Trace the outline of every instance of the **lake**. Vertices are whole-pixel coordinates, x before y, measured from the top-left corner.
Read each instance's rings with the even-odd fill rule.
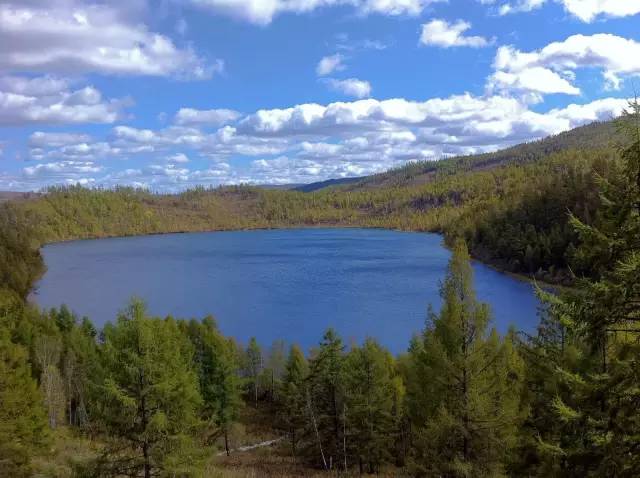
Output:
[[[42,307],[57,307],[64,303],[81,316],[89,316],[98,327],[113,319],[133,295],[144,298],[152,314],[188,318],[214,315],[222,331],[244,342],[254,335],[265,348],[276,339],[298,343],[306,349],[318,343],[327,327],[335,327],[347,343],[373,336],[395,353],[405,351],[412,335],[423,328],[428,304],[440,307],[439,289],[450,255],[439,235],[371,229],[293,229],[175,234],[77,241],[47,245],[42,251],[48,269],[31,298]],[[480,299],[490,304],[494,313],[494,324],[503,333],[512,323],[520,330],[532,331],[536,328],[538,302],[531,285],[495,271],[479,263],[474,263],[476,286]]]

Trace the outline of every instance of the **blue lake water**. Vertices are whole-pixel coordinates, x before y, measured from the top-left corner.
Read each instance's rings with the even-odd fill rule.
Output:
[[[423,328],[428,304],[440,307],[439,289],[450,255],[439,235],[368,229],[295,229],[283,230],[175,234],[66,242],[49,245],[42,250],[48,269],[31,298],[43,307],[56,307],[64,303],[81,316],[89,316],[98,327],[113,319],[133,295],[144,298],[152,314],[188,318],[214,315],[222,331],[244,342],[254,335],[265,347],[276,339],[298,343],[306,349],[318,343],[327,327],[335,327],[347,343],[372,336],[396,353],[406,350],[411,336]],[[512,324],[521,330],[532,331],[536,328],[538,303],[530,284],[499,273],[479,263],[474,263],[475,281],[479,298],[492,306],[495,326],[503,333]]]

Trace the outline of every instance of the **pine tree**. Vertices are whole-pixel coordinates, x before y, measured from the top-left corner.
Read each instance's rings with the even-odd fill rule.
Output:
[[[27,351],[22,347],[13,343],[10,339],[8,330],[0,325],[0,476],[15,477],[31,476],[30,459],[35,452],[41,451],[47,440],[47,424],[43,401],[36,382],[32,377],[28,361]]]
[[[617,123],[628,143],[620,148],[620,163],[614,163],[609,179],[599,178],[601,204],[593,224],[588,224],[572,216],[571,223],[580,237],[581,244],[574,254],[575,263],[580,270],[590,271],[588,275],[579,280],[575,289],[564,294],[561,299],[548,298],[551,318],[566,326],[567,335],[578,344],[579,361],[566,357],[555,367],[555,376],[562,389],[554,396],[548,396],[540,406],[553,410],[558,420],[555,433],[544,433],[544,449],[552,452],[542,455],[543,465],[558,471],[556,476],[636,476],[640,470],[640,437],[637,432],[640,426],[640,393],[638,386],[640,375],[640,232],[640,104],[635,100]]]
[[[190,321],[187,327],[187,333],[194,348],[194,361],[196,365],[203,402],[204,418],[208,424],[209,439],[223,436],[227,455],[230,451],[228,436],[231,425],[237,418],[241,402],[241,393],[236,356],[233,346],[218,330],[213,318],[207,317],[200,323],[194,320]]]
[[[285,366],[285,371],[281,388],[279,404],[279,412],[283,425],[289,436],[290,440],[293,458],[296,459],[298,442],[302,437],[305,428],[308,424],[307,399],[307,385],[306,380],[308,376],[309,370],[308,364],[301,349],[297,346],[293,345],[290,350]]]
[[[133,449],[136,453],[131,456],[109,449],[104,463],[98,465],[114,474],[120,473],[130,476],[141,474],[146,478],[156,475],[160,470],[181,474],[193,466],[194,456],[191,447],[190,435],[197,424],[197,415],[201,402],[195,372],[191,369],[192,357],[184,352],[189,348],[175,321],[149,318],[146,314],[144,303],[133,301],[125,314],[119,317],[116,324],[105,326],[103,350],[105,377],[102,389],[100,408],[102,412],[102,419],[109,433]]]
[[[418,476],[499,476],[504,474],[509,451],[515,444],[515,432],[520,419],[519,399],[523,373],[522,362],[514,347],[511,333],[502,340],[495,331],[487,332],[491,314],[487,306],[478,302],[473,287],[473,278],[467,249],[463,242],[457,242],[441,293],[444,302],[439,316],[431,312],[421,345],[415,344],[411,351],[411,372],[408,380],[410,416],[415,433],[412,469]]]
[[[362,347],[357,347],[351,350],[346,359],[346,385],[347,391],[346,406],[347,436],[348,448],[359,467],[360,474],[364,472],[366,466],[369,473],[379,473],[381,465],[389,461],[396,432],[394,428],[394,395],[395,391],[393,361],[391,355],[372,339],[367,339]]]
[[[65,389],[67,421],[71,425],[85,428],[90,426],[90,410],[95,400],[96,389],[93,385],[101,381],[102,374],[94,330],[92,325],[88,327],[89,322],[86,318],[81,325],[74,324],[63,337],[62,374]]]
[[[308,409],[311,419],[314,423],[315,445],[310,448],[312,456],[317,456],[316,450],[321,450],[322,466],[326,468],[348,468],[347,458],[345,453],[344,430],[345,381],[344,372],[344,347],[342,341],[335,331],[331,328],[326,331],[315,356],[310,362]]]

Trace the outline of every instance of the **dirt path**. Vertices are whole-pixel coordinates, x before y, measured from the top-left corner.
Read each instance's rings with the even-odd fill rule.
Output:
[[[270,440],[262,442],[256,444],[241,446],[237,448],[229,450],[231,454],[237,452],[244,452],[259,448],[273,445],[283,440],[286,437],[281,437],[279,438]],[[217,453],[217,456],[222,456],[226,455],[226,450],[221,452]]]

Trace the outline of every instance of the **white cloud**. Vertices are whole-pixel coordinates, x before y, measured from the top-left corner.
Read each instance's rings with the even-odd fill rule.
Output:
[[[377,14],[392,16],[406,15],[411,16],[417,16],[430,4],[447,0],[190,0],[191,4],[214,13],[226,15],[238,19],[261,25],[267,25],[277,16],[284,13],[293,13],[298,14],[310,12],[323,7],[340,6],[352,6],[356,12],[362,15]]]
[[[498,71],[491,76],[488,82],[488,87],[492,90],[527,92],[546,94],[561,93],[571,95],[580,95],[580,89],[573,85],[570,80],[547,68],[539,67],[531,67],[518,72]]]
[[[523,52],[510,46],[499,47],[494,64],[496,71],[488,80],[489,89],[505,91],[517,90],[544,94],[551,93],[580,94],[579,88],[572,83],[575,71],[581,68],[600,68],[603,72],[606,88],[619,89],[623,76],[640,76],[640,43],[610,34],[596,34],[591,36],[574,35],[561,42],[554,42],[537,51]]]
[[[605,120],[617,115],[626,105],[626,99],[610,98],[540,112],[532,111],[527,103],[515,98],[501,95],[476,96],[467,94],[417,101],[400,98],[384,100],[369,99],[321,104],[302,104],[290,108],[263,110],[247,115],[234,126],[225,125],[210,133],[196,127],[172,126],[156,130],[135,128],[123,125],[115,126],[107,141],[81,137],[74,133],[37,133],[32,136],[32,157],[42,161],[24,169],[21,178],[0,177],[3,186],[36,189],[43,185],[85,181],[89,184],[111,186],[118,184],[143,185],[157,190],[172,191],[199,184],[309,182],[334,177],[356,176],[380,172],[412,160],[428,160],[452,155],[485,152],[561,132],[594,120]],[[129,158],[139,155],[151,165],[117,171],[116,162],[99,163],[102,159]],[[207,168],[194,169],[190,160],[194,155],[212,160]],[[237,157],[249,157],[254,159],[247,168],[245,159],[234,165]]]
[[[567,12],[584,22],[589,23],[602,16],[607,17],[619,17],[632,16],[640,13],[640,2],[633,0],[553,0],[557,3],[561,4]],[[549,1],[547,0],[520,0],[515,2],[502,4],[498,12],[503,15],[511,13],[522,12],[528,12],[541,7]]]
[[[345,69],[344,60],[344,56],[338,53],[333,55],[323,57],[319,62],[316,68],[316,72],[318,76],[325,76],[330,74],[336,71],[341,71]]]
[[[62,132],[64,133],[50,133],[37,131],[31,134],[29,138],[29,146],[33,148],[45,148],[58,147],[90,141],[91,137],[86,134]]]
[[[88,86],[74,90],[70,89],[67,81],[45,77],[34,78],[16,77],[1,77],[0,82],[0,125],[53,124],[86,123],[112,123],[121,117],[123,109],[129,104],[130,100],[103,100],[101,93],[93,87]]]
[[[177,153],[167,157],[167,162],[172,163],[182,164],[187,163],[189,162],[189,158],[183,153]]]
[[[23,170],[24,175],[29,178],[46,176],[50,178],[75,179],[80,179],[79,175],[83,175],[101,172],[104,168],[90,161],[59,161],[61,162],[41,163],[33,166],[25,167]]]
[[[170,76],[199,79],[208,77],[224,68],[220,59],[208,65],[190,49],[180,49],[166,36],[149,31],[139,18],[131,18],[130,12],[124,8],[122,2],[95,3],[89,4],[74,0],[32,0],[27,2],[11,0],[0,3],[0,71],[39,72],[66,74],[94,72],[108,74],[133,75]]]
[[[241,115],[239,112],[228,109],[220,109],[200,110],[189,108],[181,108],[177,113],[174,120],[177,125],[187,126],[202,125],[221,126],[221,125],[233,122],[238,119]]]
[[[445,20],[435,19],[427,23],[422,25],[422,30],[420,42],[425,45],[431,45],[445,48],[454,47],[467,47],[478,48],[487,46],[493,42],[481,36],[465,36],[464,33],[471,28],[471,24],[462,20],[450,23]]]
[[[327,84],[333,89],[346,95],[358,98],[370,97],[372,89],[370,84],[368,81],[360,80],[355,78],[343,79],[335,79],[331,78],[326,80]]]
[[[187,148],[197,151],[200,155],[216,160],[234,155],[258,155],[279,154],[287,148],[289,143],[288,139],[254,137],[238,134],[236,128],[229,126],[224,126],[213,133],[206,133],[196,128],[173,126],[161,130],[139,129],[127,126],[118,126],[113,129],[113,145],[118,148],[121,153],[136,154],[155,153],[179,148],[183,150]]]

